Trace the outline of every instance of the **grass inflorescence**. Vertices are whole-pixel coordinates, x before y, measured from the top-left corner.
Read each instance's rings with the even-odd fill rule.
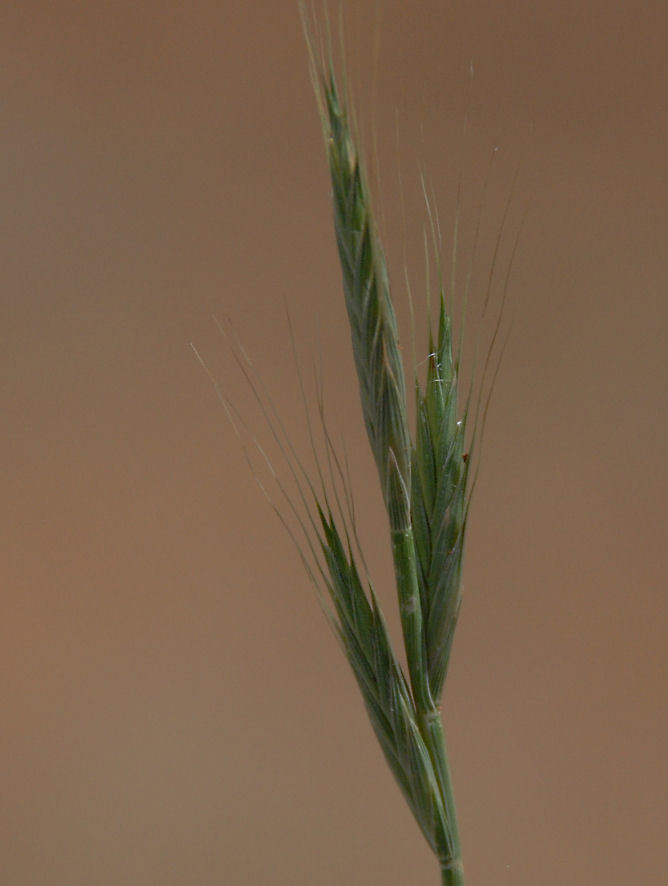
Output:
[[[320,110],[332,188],[335,231],[365,425],[378,472],[388,520],[407,668],[404,672],[393,649],[373,586],[364,587],[346,527],[340,528],[326,500],[316,502],[319,541],[326,566],[324,582],[334,609],[333,624],[357,681],[374,730],[389,765],[423,833],[439,862],[443,885],[464,883],[459,836],[439,705],[460,605],[460,579],[468,503],[469,464],[465,450],[467,406],[458,415],[458,369],[453,353],[452,326],[443,289],[439,294],[437,330],[429,332],[426,379],[421,383],[415,370],[417,423],[414,433],[409,420],[403,367],[385,257],[375,221],[367,179],[350,120],[346,93],[340,89],[329,43],[316,38],[302,6],[311,64],[311,72]]]
[[[440,268],[439,237],[431,236],[439,271],[435,321],[431,317],[429,293],[427,316],[427,353],[421,362],[414,356],[415,421],[409,419],[404,371],[387,266],[350,109],[345,78],[340,88],[329,37],[300,3],[312,74],[320,114],[332,189],[334,225],[364,422],[379,478],[388,523],[406,667],[395,650],[359,542],[347,463],[338,458],[325,420],[321,378],[317,378],[317,406],[325,449],[319,453],[300,370],[291,325],[290,331],[315,464],[315,476],[305,471],[279,415],[241,345],[232,343],[232,351],[284,459],[298,495],[291,494],[255,437],[253,442],[290,512],[274,504],[243,446],[251,469],[295,544],[357,682],[374,731],[389,766],[421,830],[438,861],[443,886],[464,886],[461,848],[440,708],[461,600],[461,575],[467,519],[473,484],[471,456],[478,443],[487,403],[482,382],[472,408],[472,381],[460,397],[460,366],[463,335],[461,318],[457,344],[453,340],[454,267],[448,301]],[[239,438],[253,435],[205,365]],[[498,334],[508,278],[506,274],[504,296],[482,372],[483,379],[497,373],[490,360]],[[438,227],[422,182],[434,236]],[[481,319],[487,310],[492,280],[490,272]],[[462,301],[465,309],[470,272]]]

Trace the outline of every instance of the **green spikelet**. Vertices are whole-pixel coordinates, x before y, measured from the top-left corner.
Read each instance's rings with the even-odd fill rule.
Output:
[[[318,508],[321,525],[320,542],[329,574],[328,590],[336,613],[334,628],[344,649],[359,687],[373,728],[388,763],[430,847],[439,857],[450,857],[453,850],[450,824],[432,757],[420,730],[418,714],[408,686],[394,653],[373,589],[367,595],[362,586],[352,552],[344,547],[332,516]]]
[[[343,276],[343,284],[366,428],[378,469],[392,529],[405,530],[410,522],[410,493],[411,447],[406,405],[404,374],[398,343],[397,325],[391,300],[386,265],[382,248],[376,233],[368,190],[358,155],[353,142],[345,109],[340,102],[334,77],[331,72],[323,85],[325,113],[323,117],[333,193],[335,231]]]
[[[426,650],[415,547],[410,514],[411,480],[411,443],[406,404],[403,368],[383,251],[375,230],[370,197],[349,126],[346,112],[340,101],[332,68],[321,81],[324,112],[323,118],[333,192],[335,230],[343,276],[343,284],[366,428],[379,472],[389,521],[402,624],[412,690],[421,707],[426,709],[432,706],[428,682]]]
[[[413,453],[413,473],[411,514],[419,566],[418,571],[430,689],[434,699],[440,698],[446,674],[449,656],[461,600],[461,572],[466,516],[466,500],[468,468],[464,447],[467,420],[457,421],[457,375],[452,356],[451,323],[441,296],[438,342],[430,341],[427,375],[424,388],[416,381],[417,426],[416,441]]]

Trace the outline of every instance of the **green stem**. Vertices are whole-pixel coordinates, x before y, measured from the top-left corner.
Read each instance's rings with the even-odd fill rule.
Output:
[[[436,770],[444,806],[446,811],[448,824],[448,842],[449,846],[448,857],[441,859],[442,871],[442,881],[445,886],[463,886],[464,882],[463,870],[461,858],[461,848],[452,781],[440,712],[435,708],[427,718],[427,728],[430,740],[428,744]]]
[[[463,875],[463,871],[460,862],[454,866],[446,866],[441,869],[442,882],[442,886],[463,886],[464,882]]]

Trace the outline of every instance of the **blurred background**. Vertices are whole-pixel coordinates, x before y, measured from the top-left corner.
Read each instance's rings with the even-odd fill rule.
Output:
[[[0,374],[2,526],[0,649],[0,877],[7,886],[109,884],[246,884],[437,883],[437,868],[383,762],[350,675],[289,541],[246,465],[242,448],[189,344],[193,344],[260,442],[271,451],[271,437],[233,358],[235,338],[244,345],[308,465],[308,438],[286,316],[289,308],[307,390],[314,363],[322,367],[330,428],[350,460],[363,535],[381,600],[394,611],[384,525],[363,433],[331,223],[327,170],[296,3],[275,0],[42,2],[5,3],[0,37],[3,132],[0,142]],[[488,419],[466,555],[464,604],[443,704],[469,884],[663,883],[665,820],[666,451],[666,5],[660,1],[382,2],[343,5],[349,72],[387,238],[399,320],[410,341],[406,265],[419,315],[424,290],[422,170],[441,219],[446,260],[458,221],[458,294],[470,273],[471,303],[480,306],[494,265],[490,304],[499,308],[515,240],[504,325],[511,332]]]

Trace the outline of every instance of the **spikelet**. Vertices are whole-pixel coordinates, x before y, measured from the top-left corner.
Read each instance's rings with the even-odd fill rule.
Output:
[[[413,458],[411,517],[419,567],[418,571],[430,690],[434,699],[440,698],[446,674],[449,656],[461,600],[461,571],[467,510],[467,485],[469,464],[463,449],[466,432],[466,410],[461,421],[457,419],[458,381],[452,353],[451,321],[447,314],[444,297],[441,293],[437,343],[431,339],[426,381],[423,389],[416,380],[417,427]]]
[[[338,250],[343,276],[343,284],[365,424],[379,474],[392,530],[402,530],[408,527],[410,519],[411,442],[407,414],[404,374],[398,342],[397,324],[391,299],[386,262],[373,218],[370,196],[358,153],[353,141],[346,110],[340,99],[333,68],[325,74],[321,69],[319,76],[324,111],[323,121],[333,193],[334,221]]]

